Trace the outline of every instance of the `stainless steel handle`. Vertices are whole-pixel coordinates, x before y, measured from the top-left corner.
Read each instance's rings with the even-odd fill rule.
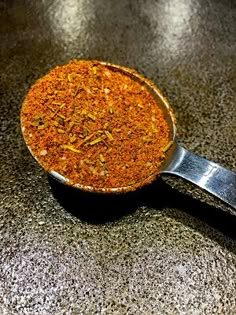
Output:
[[[194,154],[188,151],[182,147],[176,144],[170,163],[165,168],[162,172],[163,173],[171,174],[179,176],[197,185],[220,199],[235,209],[236,209],[236,173],[233,172],[219,165],[204,158]]]

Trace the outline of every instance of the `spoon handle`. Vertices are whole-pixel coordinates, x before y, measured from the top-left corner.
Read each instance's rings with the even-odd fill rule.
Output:
[[[233,172],[219,165],[204,158],[194,154],[188,151],[182,147],[176,144],[170,163],[161,173],[171,174],[179,176],[195,184],[225,202],[236,210],[236,173]]]

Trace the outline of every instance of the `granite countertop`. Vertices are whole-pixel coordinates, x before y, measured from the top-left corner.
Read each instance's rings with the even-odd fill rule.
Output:
[[[93,195],[64,188],[49,178],[33,159],[27,149],[22,138],[19,123],[19,113],[23,99],[31,85],[51,68],[58,64],[63,64],[74,58],[103,60],[135,68],[156,83],[170,101],[177,117],[179,143],[195,153],[202,155],[236,172],[236,111],[235,98],[236,76],[236,5],[235,1],[171,0],[155,1],[55,0],[23,1],[0,1],[0,91],[1,95],[0,118],[0,288],[0,315],[41,314],[141,314],[169,315],[236,314],[236,216],[231,209],[197,188],[178,179],[163,177],[144,189],[122,196]]]

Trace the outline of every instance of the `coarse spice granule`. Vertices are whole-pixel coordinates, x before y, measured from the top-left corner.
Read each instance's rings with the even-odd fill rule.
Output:
[[[63,66],[57,66],[33,85],[25,98],[21,112],[21,124],[24,138],[32,153],[47,172],[54,171],[68,179],[68,185],[74,185],[79,184],[97,189],[105,189],[131,186],[143,181],[159,169],[165,156],[165,152],[171,143],[170,132],[164,115],[155,98],[148,90],[146,86],[135,80],[124,72],[113,69],[96,61],[78,61],[74,60]]]

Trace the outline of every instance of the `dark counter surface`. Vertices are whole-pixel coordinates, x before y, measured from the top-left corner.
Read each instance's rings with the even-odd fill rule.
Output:
[[[236,76],[236,3],[232,1],[184,1],[179,0],[157,1],[120,1],[90,0],[20,1],[0,1],[0,91],[1,95],[0,118],[0,296],[0,313],[4,315],[34,314],[181,314],[185,315],[216,314],[236,315],[236,218],[232,210],[195,187],[176,179],[165,177],[137,192],[120,197],[114,196],[96,196],[65,189],[50,179],[32,158],[25,145],[21,135],[19,120],[19,113],[23,99],[31,85],[55,65],[67,63],[71,59],[98,59],[132,67],[154,81],[169,99],[177,117],[179,142],[192,151],[236,171],[236,105],[235,98]]]

